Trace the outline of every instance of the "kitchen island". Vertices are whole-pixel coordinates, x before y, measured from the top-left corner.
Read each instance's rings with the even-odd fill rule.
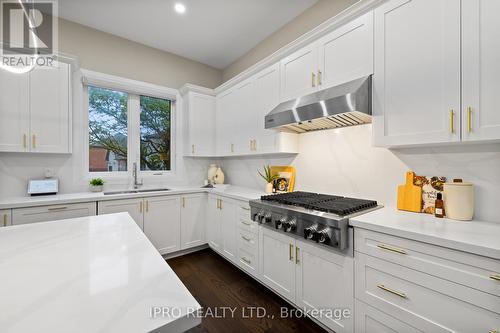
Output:
[[[128,214],[113,214],[15,226],[0,229],[0,270],[2,278],[0,285],[0,332],[6,332],[153,332],[182,332],[199,324],[202,320],[196,315],[201,307]]]

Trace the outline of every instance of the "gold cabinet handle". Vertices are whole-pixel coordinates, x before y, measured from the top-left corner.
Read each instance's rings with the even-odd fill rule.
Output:
[[[381,249],[406,255],[407,253],[406,251],[398,248],[393,247],[383,244],[378,244],[377,247]]]
[[[322,85],[322,74],[321,70],[318,70],[318,85]]]
[[[234,150],[234,144],[231,143],[230,146],[230,150],[233,154]]]
[[[251,264],[251,261],[245,257],[241,257],[241,261],[242,259],[245,263],[250,264]]]
[[[220,209],[219,199],[217,199],[216,206],[217,209]]]
[[[245,235],[241,235],[241,238],[246,241],[249,242],[250,242],[254,239],[244,236]]]
[[[293,262],[294,261],[293,252],[293,246],[294,248],[293,244],[289,244],[289,260]]]
[[[253,140],[254,142],[254,151],[257,151],[257,140]]]
[[[245,207],[241,206],[241,207],[243,210],[250,211],[250,208],[249,207]]]
[[[182,197],[182,207],[185,208],[185,197]]]
[[[4,214],[3,217],[3,226],[6,227],[7,225],[7,214]]]
[[[67,206],[62,206],[58,207],[54,207],[48,208],[48,211],[57,211],[64,210],[68,208]]]
[[[300,249],[301,248],[297,247],[295,249],[295,262],[297,265],[300,264]]]
[[[454,124],[454,111],[452,108],[449,112],[450,122],[450,133],[455,133]]]
[[[192,154],[196,153],[195,152],[195,146],[193,143],[192,148]]]
[[[222,211],[223,207],[223,200],[222,199],[219,199],[220,201],[219,207]]]
[[[23,148],[25,148],[26,150],[27,146],[27,135],[25,134],[23,134]]]
[[[491,276],[490,274],[490,279],[497,280],[495,281],[500,281],[500,275],[496,274],[492,274]]]
[[[150,201],[146,200],[145,205],[145,211],[148,212],[149,210],[149,202]]]
[[[311,78],[311,83],[312,87],[316,87],[316,75],[313,71]]]
[[[467,107],[467,127],[468,133],[471,133],[472,131],[472,107],[468,106],[470,107]]]
[[[390,288],[388,288],[381,284],[377,285],[378,288],[393,294],[406,299],[407,297],[407,295],[405,293],[399,292]]]
[[[32,148],[35,149],[36,147],[36,135],[33,134],[32,137]]]
[[[143,213],[143,203],[144,202],[140,201],[139,208],[140,213]]]
[[[251,224],[252,223],[248,222],[241,220],[241,223],[248,226],[251,226]]]

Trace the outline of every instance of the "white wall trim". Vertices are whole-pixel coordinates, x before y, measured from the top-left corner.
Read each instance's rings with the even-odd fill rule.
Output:
[[[188,83],[184,85],[179,89],[180,94],[184,96],[186,94],[189,92],[194,92],[203,94],[211,96],[215,96],[215,92],[214,89],[212,89]]]
[[[270,66],[303,47],[313,42],[334,30],[360,16],[368,12],[388,0],[360,0],[340,13],[332,17],[285,46],[258,62],[234,77],[225,82],[213,90],[217,94],[230,88],[255,74],[269,66]]]

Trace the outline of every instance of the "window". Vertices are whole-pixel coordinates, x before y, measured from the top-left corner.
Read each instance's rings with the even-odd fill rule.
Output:
[[[164,99],[146,96],[140,96],[140,166],[142,171],[171,170],[171,101]]]
[[[127,171],[128,133],[128,94],[122,92],[90,86],[88,88],[89,104],[89,172],[96,172]]]

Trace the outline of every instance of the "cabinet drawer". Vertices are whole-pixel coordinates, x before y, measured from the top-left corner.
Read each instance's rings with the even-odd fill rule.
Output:
[[[397,237],[381,233],[355,228],[355,250],[382,259],[426,273],[495,295],[500,297],[500,280],[495,279],[497,275],[500,279],[500,261],[494,259],[463,252]]]
[[[489,332],[493,330],[500,330],[500,297],[442,279],[383,260],[357,252],[355,252],[355,290],[356,298],[386,313],[390,314],[408,324],[428,332]]]
[[[255,276],[257,276],[257,272],[258,264],[257,260],[258,256],[256,251],[246,250],[248,249],[242,248],[240,246],[238,253],[238,264],[242,269]]]
[[[255,234],[258,234],[258,223],[250,220],[240,218],[237,223],[238,223],[238,228],[241,230]]]
[[[96,202],[88,202],[90,203],[66,204],[57,205],[12,209],[12,224],[15,225],[40,222],[50,221],[96,215]]]
[[[239,210],[238,215],[239,219],[251,221],[250,207],[249,207],[248,203],[244,203],[246,204],[240,204],[239,206]]]
[[[257,254],[258,248],[258,234],[251,233],[240,229],[237,232],[237,237],[238,247],[241,248],[247,249],[249,251],[256,252]]]
[[[383,333],[390,332],[413,333],[424,332],[408,325],[391,316],[384,313],[358,300],[355,300],[355,333]]]

